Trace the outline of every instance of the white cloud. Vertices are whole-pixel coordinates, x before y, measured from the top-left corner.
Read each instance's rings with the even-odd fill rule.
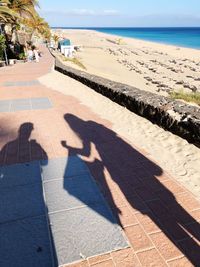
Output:
[[[94,15],[97,13],[93,10],[85,9],[76,9],[74,10],[66,12],[73,15]]]
[[[61,15],[72,16],[114,16],[119,14],[119,11],[115,10],[103,10],[99,11],[87,9],[75,9],[73,10],[43,10],[43,11],[39,13],[41,13],[49,15],[57,15],[57,16]]]
[[[119,14],[119,11],[117,10],[105,10],[102,12],[106,15],[115,15]]]

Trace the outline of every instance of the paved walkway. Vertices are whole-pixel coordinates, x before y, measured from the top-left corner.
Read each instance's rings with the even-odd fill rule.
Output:
[[[131,144],[112,130],[112,124],[102,119],[85,105],[80,104],[79,99],[51,90],[38,82],[39,77],[51,71],[53,64],[53,60],[45,48],[44,55],[39,64],[35,63],[18,64],[14,66],[0,69],[0,213],[0,266],[20,267],[27,266],[52,266],[68,264],[77,261],[72,266],[93,266],[97,267],[110,266],[200,266],[200,204],[191,193],[177,182],[154,162],[148,158],[148,154]]]

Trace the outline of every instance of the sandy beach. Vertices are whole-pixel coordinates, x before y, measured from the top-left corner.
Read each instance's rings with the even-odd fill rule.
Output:
[[[107,34],[91,30],[53,30],[54,33],[61,37],[70,39],[73,45],[81,45],[82,49],[74,54],[86,68],[87,72],[119,82],[128,84],[144,90],[163,95],[168,96],[169,92],[182,90],[185,92],[193,92],[200,91],[200,80],[199,76],[200,68],[200,50],[191,49],[144,41],[136,39],[121,37]],[[64,63],[77,68],[79,68],[78,66],[70,62]]]

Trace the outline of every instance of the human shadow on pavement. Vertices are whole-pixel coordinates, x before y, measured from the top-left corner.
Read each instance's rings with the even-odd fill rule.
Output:
[[[4,145],[0,151],[0,234],[1,238],[0,247],[0,266],[4,267],[11,266],[19,267],[28,266],[36,266],[47,267],[52,266],[57,263],[57,259],[55,251],[51,229],[48,228],[47,208],[44,201],[41,176],[41,166],[48,163],[48,156],[46,152],[36,140],[30,138],[34,128],[33,122],[26,122],[20,125],[18,132],[18,136]],[[52,262],[52,254],[53,252],[54,262]],[[53,241],[50,246],[50,239]]]
[[[188,259],[194,266],[198,266],[200,261],[200,257],[198,241],[200,241],[200,229],[199,224],[178,202],[173,193],[166,187],[168,186],[174,193],[181,193],[184,199],[185,189],[180,186],[167,176],[163,172],[161,168],[130,145],[113,131],[104,126],[93,121],[86,121],[71,114],[65,114],[64,119],[73,131],[80,139],[82,143],[82,148],[70,147],[65,140],[61,141],[62,145],[69,151],[69,156],[79,156],[90,157],[92,144],[94,145],[101,159],[96,159],[92,162],[85,160],[85,161],[97,183],[98,183],[102,191],[114,214],[120,223],[120,204],[111,192],[108,183],[118,186],[118,187],[130,205],[133,212],[138,212],[149,217],[158,227]],[[107,175],[104,174],[106,169],[111,179],[109,180]]]
[[[36,160],[40,160],[43,159],[47,161],[48,157],[46,153],[38,143],[34,139],[30,139],[32,131],[34,130],[34,126],[31,122],[27,122],[25,123],[24,123],[20,126],[18,131],[18,135],[16,139],[9,142],[1,149],[0,154],[1,163],[6,164],[11,164],[22,163]]]

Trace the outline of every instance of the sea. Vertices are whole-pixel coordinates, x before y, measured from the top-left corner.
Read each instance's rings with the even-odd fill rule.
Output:
[[[156,42],[166,44],[184,47],[192,48],[196,49],[200,49],[200,27],[187,27],[153,28],[123,28],[117,27],[113,28],[109,27],[102,28],[98,27],[79,27],[81,28],[75,27],[77,28],[71,27],[54,27],[52,28],[73,29],[85,29],[94,30],[105,33],[116,35],[123,37],[135,38],[143,40]]]

